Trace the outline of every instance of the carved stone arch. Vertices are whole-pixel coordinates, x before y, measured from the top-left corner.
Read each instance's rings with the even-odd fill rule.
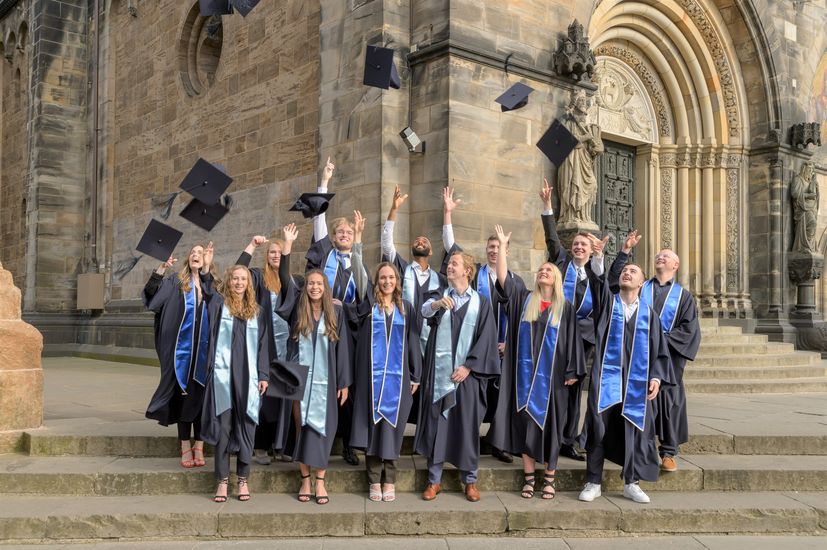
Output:
[[[612,57],[602,57],[597,59],[595,82],[598,86],[596,97],[597,122],[603,134],[610,134],[633,141],[653,144],[659,142],[659,133],[654,106],[646,87],[632,68],[620,60]]]

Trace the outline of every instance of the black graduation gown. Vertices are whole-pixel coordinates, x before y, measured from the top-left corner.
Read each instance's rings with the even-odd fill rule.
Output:
[[[410,390],[411,383],[419,383],[422,369],[417,313],[409,302],[403,300],[406,328],[402,368],[403,377],[397,425],[393,427],[387,420],[383,419],[377,424],[373,423],[372,366],[372,314],[374,302],[369,292],[370,299],[362,301],[358,306],[346,306],[345,310],[351,328],[357,335],[356,361],[354,365],[353,425],[351,431],[350,446],[365,450],[366,455],[374,456],[387,460],[398,460],[406,426],[413,400]],[[386,325],[389,325],[390,317],[386,315]]]
[[[601,299],[595,311],[598,315],[596,323],[596,344],[595,357],[591,373],[586,422],[587,441],[586,450],[589,454],[598,444],[602,443],[606,459],[622,466],[626,479],[656,481],[659,473],[659,459],[655,438],[655,408],[653,402],[647,400],[643,432],[639,430],[622,416],[622,402],[598,414],[599,387],[602,370],[602,360],[608,334],[615,294],[610,291],[608,281],[602,285]],[[648,379],[659,378],[661,390],[673,384],[674,379],[666,341],[657,314],[651,313],[649,327],[649,368]],[[628,374],[628,359],[631,355],[637,312],[626,323],[622,369],[623,382],[621,392],[625,399],[626,381]]]
[[[342,306],[334,303],[337,331],[339,338],[336,342],[330,342],[328,349],[328,380],[325,437],[309,426],[302,426],[298,434],[293,433],[285,449],[287,454],[297,461],[314,468],[322,469],[327,467],[339,419],[339,410],[336,391],[346,388],[352,384],[352,366],[350,358],[350,335]],[[297,307],[299,298],[304,290],[304,284],[289,284],[289,255],[282,255],[279,273],[282,285],[281,304],[275,312],[287,320],[290,326],[295,327],[297,320]],[[299,342],[291,334],[287,347],[287,361],[298,362],[299,352]],[[312,332],[314,347],[318,325],[317,321]],[[290,427],[295,433],[295,425],[291,421]]]
[[[161,375],[159,384],[149,403],[145,416],[165,426],[179,422],[195,422],[201,412],[204,395],[204,386],[193,379],[195,372],[195,365],[199,352],[199,341],[196,336],[192,344],[193,349],[186,389],[186,394],[182,392],[177,380],[175,370],[175,348],[181,324],[185,311],[185,297],[180,288],[180,284],[177,274],[165,277],[153,272],[142,293],[144,305],[155,314],[154,323],[155,346],[161,369]],[[212,286],[212,275],[200,275],[202,295],[206,295],[208,286]],[[194,335],[200,334],[202,315],[205,308],[197,306]]]
[[[486,439],[494,446],[514,454],[525,453],[541,463],[548,463],[548,469],[556,469],[560,447],[564,440],[564,431],[568,417],[569,391],[564,380],[575,378],[582,379],[586,373],[585,359],[577,319],[573,306],[566,301],[561,317],[555,353],[551,397],[544,429],[540,429],[525,410],[517,412],[516,394],[517,340],[508,343],[515,348],[515,352],[504,356],[500,386],[512,388],[509,392],[500,391],[500,402]],[[530,291],[524,288],[518,291],[515,284],[507,279],[505,289],[497,285],[499,298],[516,299],[521,305],[518,318],[513,322],[518,326],[523,314],[523,308]],[[533,323],[533,357],[538,357],[543,341],[543,335],[550,312],[549,308]]]
[[[439,311],[428,320],[431,330],[427,346],[422,378],[420,408],[414,445],[416,453],[431,458],[434,463],[449,462],[461,470],[468,471],[478,468],[480,446],[479,431],[487,406],[486,392],[489,381],[500,375],[500,363],[497,351],[496,330],[491,308],[484,297],[480,296],[480,311],[473,339],[464,365],[472,371],[453,393],[433,404],[436,342],[438,328],[443,312]],[[458,310],[452,312],[452,349],[456,349],[462,322],[468,309],[468,302]],[[445,400],[455,399],[455,406],[450,409],[447,420],[443,417],[442,412]],[[434,292],[428,297],[439,298],[442,294]]]
[[[249,465],[253,453],[255,432],[257,424],[247,414],[248,393],[251,369],[256,369],[259,381],[269,381],[271,330],[266,323],[267,317],[260,307],[257,317],[258,329],[258,342],[257,365],[250,365],[247,356],[246,333],[247,321],[237,318],[233,318],[231,351],[230,382],[231,409],[221,414],[231,414],[231,429],[228,449],[230,454],[237,453],[240,461]],[[224,304],[223,297],[217,292],[208,296],[208,310],[211,332],[208,359],[208,374],[202,414],[202,438],[206,443],[217,445],[221,432],[221,420],[216,414],[213,384],[216,349],[222,310]]]
[[[324,272],[325,264],[329,254],[334,248],[333,242],[328,235],[319,241],[313,241],[306,255],[306,271],[314,269],[320,269]],[[345,269],[340,267],[337,272],[334,284],[332,287],[333,298],[344,302],[348,282],[353,274],[351,268]],[[367,289],[372,288],[369,274],[367,274]]]

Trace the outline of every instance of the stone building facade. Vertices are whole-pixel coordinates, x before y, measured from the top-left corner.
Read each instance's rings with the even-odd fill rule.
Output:
[[[655,251],[671,246],[683,259],[679,279],[697,295],[703,314],[745,322],[777,339],[795,340],[796,289],[788,268],[793,229],[789,184],[804,162],[814,160],[823,196],[827,190],[827,154],[815,144],[798,148],[790,128],[799,123],[827,123],[827,8],[822,0],[263,0],[248,16],[200,17],[197,0],[0,0],[0,112],[0,259],[23,291],[26,317],[44,332],[47,348],[99,351],[113,347],[151,348],[151,320],[141,309],[139,294],[156,261],[142,257],[130,271],[141,229],[156,217],[198,156],[224,165],[233,178],[231,214],[209,235],[176,216],[185,203],[179,196],[168,220],[186,233],[176,253],[183,258],[192,243],[215,240],[219,265],[229,266],[253,234],[271,234],[283,223],[301,220],[286,210],[300,192],[314,190],[320,165],[329,155],[335,162],[333,216],[359,208],[368,219],[368,260],[377,260],[380,227],[397,183],[410,197],[397,222],[396,244],[403,249],[413,236],[424,233],[439,243],[442,186],[454,186],[464,202],[454,218],[457,241],[479,255],[495,222],[514,232],[510,262],[527,276],[545,256],[536,195],[544,175],[554,182],[555,170],[534,145],[552,121],[563,114],[573,91],[582,90],[592,98],[591,120],[600,126],[607,151],[600,159],[600,190],[595,217],[613,236],[613,248],[633,226],[645,235],[636,257],[650,272]],[[595,58],[595,76],[578,80],[555,70],[555,56],[575,19],[581,23]],[[394,48],[403,88],[386,91],[362,86],[363,56],[368,43]],[[76,310],[77,276],[91,272],[104,273],[104,311]],[[525,108],[503,114],[493,99],[516,81],[535,88]],[[409,153],[397,133],[410,125],[426,143],[425,153]],[[815,280],[813,323],[827,310],[827,282]],[[822,206],[817,231],[819,252],[827,249],[827,206]],[[310,225],[301,225],[301,245],[309,243]]]

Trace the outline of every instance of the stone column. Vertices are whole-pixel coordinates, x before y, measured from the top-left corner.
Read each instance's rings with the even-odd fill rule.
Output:
[[[0,266],[0,359],[0,428],[0,435],[5,432],[40,427],[43,416],[43,375],[41,366],[42,336],[38,330],[21,320],[21,294],[19,289],[14,286],[11,273]]]

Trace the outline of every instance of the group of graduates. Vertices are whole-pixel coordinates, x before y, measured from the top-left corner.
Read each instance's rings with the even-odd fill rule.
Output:
[[[330,498],[324,482],[335,436],[342,437],[342,456],[353,465],[360,461],[353,449],[364,450],[370,501],[394,501],[396,468],[407,423],[415,423],[414,452],[427,458],[428,484],[421,497],[432,501],[439,494],[444,463],[458,468],[468,501],[480,500],[477,484],[481,425],[489,424],[485,438],[496,458],[509,463],[520,454],[524,473],[523,498],[535,496],[537,463],[544,466],[539,491],[543,499],[555,498],[555,473],[560,455],[584,461],[579,449],[585,449],[588,478],[579,500],[590,501],[600,496],[604,458],[621,465],[625,496],[637,502],[650,502],[637,482],[657,480],[659,470],[675,471],[678,446],[689,439],[682,374],[687,360],[693,360],[701,339],[693,296],[674,279],[680,262],[672,250],[661,250],[655,258],[656,277],[647,280],[639,266],[627,261],[640,236],[631,232],[610,268],[605,270],[603,249],[608,241],[586,233],[575,235],[569,252],[562,246],[555,227],[550,187],[546,181],[540,195],[549,259],[540,266],[530,289],[508,266],[509,234],[498,225],[486,243],[486,262],[479,264],[454,241],[451,215],[461,202],[449,187],[443,190],[445,259],[439,269],[431,265],[433,246],[425,235],[413,239],[409,261],[400,256],[393,241],[396,214],[407,198],[397,188],[381,237],[382,262],[369,273],[362,258],[363,215],[333,220],[329,232],[324,212],[334,166],[328,158],[311,212],[314,233],[303,276],[291,275],[291,252],[299,233],[293,223],[282,228],[283,239],[254,238],[219,283],[214,271],[212,244],[194,246],[178,275],[163,276],[177,261],[171,257],[153,273],[144,290],[144,302],[155,315],[156,344],[162,377],[145,415],[164,425],[178,423],[183,468],[204,466],[204,441],[215,447],[216,503],[227,500],[231,454],[237,454],[238,500],[251,498],[247,481],[251,462],[270,463],[268,452],[299,463],[301,478],[298,501],[325,504]],[[580,426],[582,386],[590,369],[587,414]],[[267,252],[262,268],[249,268],[255,250],[265,244]]]

